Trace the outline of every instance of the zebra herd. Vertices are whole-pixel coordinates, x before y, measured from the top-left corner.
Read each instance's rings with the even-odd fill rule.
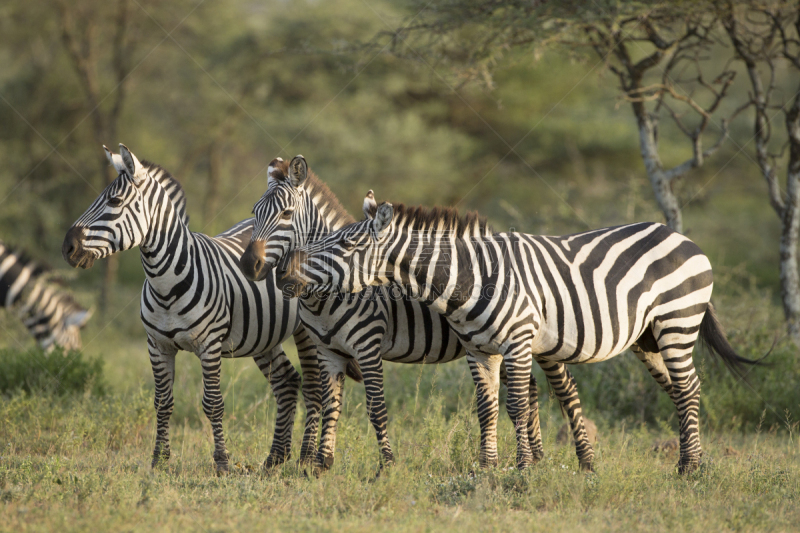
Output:
[[[176,351],[194,351],[203,366],[203,408],[213,429],[215,465],[220,473],[230,467],[222,425],[224,407],[220,387],[221,357],[252,357],[274,390],[278,409],[272,446],[264,468],[276,466],[288,460],[298,391],[302,388],[307,417],[299,459],[319,471],[332,467],[345,375],[365,382],[367,411],[376,434],[383,467],[394,463],[383,384],[383,362],[438,364],[466,358],[475,383],[481,435],[480,465],[496,466],[500,381],[508,387],[506,407],[516,435],[518,468],[528,467],[543,456],[538,410],[538,387],[532,372],[533,361],[540,366],[569,419],[581,468],[592,471],[594,452],[585,432],[576,383],[565,365],[604,361],[631,347],[675,404],[680,419],[680,473],[692,471],[702,460],[698,426],[699,382],[691,357],[698,336],[732,368],[756,362],[737,356],[726,340],[710,302],[712,279],[710,263],[693,242],[659,224],[634,224],[563,237],[547,237],[495,232],[475,213],[462,217],[453,209],[377,205],[371,190],[364,201],[364,221],[355,221],[299,155],[290,162],[277,158],[269,165],[267,190],[254,207],[254,215],[215,237],[189,231],[182,187],[163,168],[139,159],[121,144],[119,154],[105,153],[119,175],[67,232],[61,254],[72,267],[90,268],[95,260],[138,246],[146,276],[140,303],[155,383],[156,436],[152,466],[169,459],[169,420],[172,410]],[[303,379],[288,360],[280,345],[293,334],[298,350]]]

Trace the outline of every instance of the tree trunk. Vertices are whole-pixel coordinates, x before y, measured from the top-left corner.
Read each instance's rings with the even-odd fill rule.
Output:
[[[204,201],[203,217],[204,225],[203,230],[207,233],[212,232],[212,223],[216,216],[218,205],[221,159],[220,141],[215,140],[209,145],[208,185]]]
[[[679,233],[683,233],[681,207],[676,196],[673,191],[671,180],[667,177],[658,153],[655,124],[641,103],[634,103],[634,112],[637,118],[641,155],[657,202],[665,217],[667,226]]]
[[[782,226],[780,246],[780,266],[781,294],[786,321],[788,334],[796,344],[800,347],[800,276],[798,272],[798,234],[800,230],[800,95],[795,100],[790,110],[786,114],[786,124],[790,147],[790,155],[787,173],[787,187],[781,220]]]

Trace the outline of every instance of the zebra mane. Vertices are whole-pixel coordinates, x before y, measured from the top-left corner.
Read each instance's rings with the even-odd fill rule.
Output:
[[[189,221],[189,217],[186,211],[187,202],[184,189],[178,181],[166,169],[155,163],[142,159],[141,163],[146,169],[151,177],[157,180],[167,192],[176,210],[184,222],[188,227]]]
[[[344,207],[336,196],[324,182],[309,168],[307,178],[303,185],[307,193],[320,210],[325,210],[327,216],[331,219],[331,225],[336,228],[356,222],[355,220]],[[271,176],[272,179],[283,182],[289,182],[288,172],[290,161],[276,161],[271,163],[274,167]],[[330,218],[331,213],[334,217]]]
[[[438,206],[431,208],[420,206],[407,206],[403,204],[393,205],[394,217],[396,227],[414,230],[426,230],[433,229],[445,231],[451,231],[457,235],[491,236],[494,231],[485,218],[476,212],[468,212],[462,217],[456,208]]]

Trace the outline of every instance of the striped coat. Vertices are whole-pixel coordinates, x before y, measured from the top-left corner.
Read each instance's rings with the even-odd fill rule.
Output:
[[[390,287],[369,288],[361,293],[318,298],[314,293],[300,297],[300,317],[319,349],[323,363],[326,410],[323,420],[323,434],[318,455],[318,466],[324,468],[332,465],[335,439],[335,426],[339,416],[341,388],[335,377],[341,364],[349,358],[356,358],[364,374],[368,412],[376,433],[384,465],[393,462],[394,457],[387,433],[387,417],[383,386],[383,361],[436,364],[464,357],[467,351],[444,317],[416,300],[393,295]],[[242,271],[251,279],[262,280],[290,250],[321,240],[333,231],[355,222],[324,183],[308,170],[305,159],[298,155],[290,163],[277,158],[268,169],[268,190],[254,206],[254,232],[241,262]],[[482,422],[481,463],[485,465],[497,464],[497,452],[494,427],[499,409],[497,384],[487,379],[481,361],[467,357],[477,385],[479,418]],[[578,396],[572,377],[561,363],[549,363],[544,366],[549,380],[572,422],[579,458],[584,468],[591,469],[593,451],[584,430]],[[527,429],[534,459],[539,459],[543,454],[539,424],[536,380],[531,376],[529,388],[530,414]],[[375,214],[375,202],[370,190],[364,205],[365,216],[370,217]],[[499,379],[506,383],[505,367]]]
[[[275,434],[266,467],[281,463],[289,456],[296,401],[300,378],[281,348],[281,343],[294,333],[303,369],[317,366],[315,347],[299,323],[296,300],[283,296],[272,279],[267,284],[255,284],[244,278],[238,267],[238,260],[250,236],[252,221],[243,221],[217,237],[191,232],[187,226],[182,206],[177,206],[170,200],[180,185],[157,165],[141,162],[121,144],[120,155],[106,154],[119,175],[102,193],[67,233],[62,250],[65,260],[72,266],[91,267],[95,260],[138,246],[146,276],[141,298],[141,317],[147,333],[149,353],[156,386],[157,435],[153,455],[153,465],[169,457],[169,421],[172,411],[175,354],[180,350],[194,352],[201,361],[204,381],[203,409],[211,423],[215,448],[213,455],[218,471],[228,471],[228,457],[222,425],[224,407],[220,386],[221,357],[252,357],[272,386],[278,405]],[[308,414],[302,455],[313,456],[319,408],[319,384],[309,377],[303,385]]]
[[[526,432],[520,430],[527,418],[528,375],[533,360],[576,364],[604,361],[632,347],[676,405],[680,421],[681,447],[680,472],[690,471],[699,464],[701,453],[698,423],[699,383],[692,360],[692,350],[699,334],[729,364],[753,363],[736,355],[722,333],[710,302],[713,279],[709,261],[692,241],[660,224],[644,223],[597,230],[565,237],[549,237],[512,233],[495,233],[474,214],[461,219],[454,210],[396,207],[386,203],[378,207],[375,219],[347,226],[317,243],[298,249],[281,263],[279,285],[292,295],[306,291],[360,291],[366,286],[396,284],[405,294],[425,302],[446,318],[471,353],[490,362],[496,352],[502,354],[509,375],[508,409],[517,421],[517,463],[522,468],[532,461]]]

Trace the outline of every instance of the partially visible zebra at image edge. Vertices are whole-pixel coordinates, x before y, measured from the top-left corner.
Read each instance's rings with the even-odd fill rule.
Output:
[[[469,351],[485,359],[486,369],[496,375],[499,364],[492,354],[501,353],[509,374],[507,409],[517,421],[517,465],[524,468],[532,462],[523,422],[527,420],[528,381],[532,360],[573,364],[605,361],[631,347],[673,402],[680,418],[680,473],[692,472],[701,461],[698,417],[700,384],[691,355],[698,336],[730,367],[758,363],[737,355],[726,339],[710,301],[713,279],[710,262],[694,242],[659,223],[638,223],[564,236],[539,236],[513,232],[496,233],[475,213],[462,217],[453,209],[380,204],[374,219],[352,224],[286,256],[279,266],[278,286],[288,294],[302,294],[308,291],[355,292],[370,286],[391,284],[402,289],[404,294],[421,300],[446,317]]]
[[[10,248],[0,241],[0,300],[4,308],[17,316],[42,349],[49,353],[58,345],[66,351],[80,349],[82,345],[80,331],[87,323],[93,312],[77,303],[73,296],[54,281],[53,271],[41,264],[34,261],[20,250]]]

